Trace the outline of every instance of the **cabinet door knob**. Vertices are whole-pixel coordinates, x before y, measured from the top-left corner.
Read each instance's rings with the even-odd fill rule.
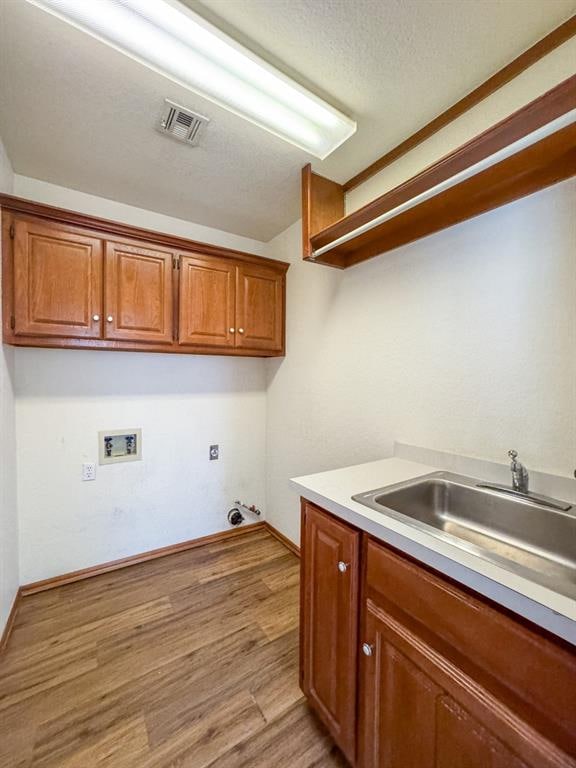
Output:
[[[230,333],[235,333],[235,329],[234,327],[230,327],[229,330]]]
[[[348,567],[349,564],[348,564],[343,561],[339,561],[338,564],[338,569],[341,573],[345,573],[347,571]]]
[[[362,651],[364,655],[369,657],[371,656],[373,652],[373,648],[371,644],[367,643],[363,643],[362,647]]]
[[[100,319],[100,315],[98,314],[94,314],[93,317],[93,321],[99,321]]]
[[[113,317],[112,315],[108,315],[107,317],[107,321],[108,323],[112,323],[113,321]]]
[[[244,333],[244,329],[243,328],[239,328],[238,330],[240,334],[243,334]]]

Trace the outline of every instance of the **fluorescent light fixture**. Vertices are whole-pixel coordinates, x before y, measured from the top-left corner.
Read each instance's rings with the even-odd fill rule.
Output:
[[[176,0],[27,0],[33,4],[93,36],[168,78],[321,159],[325,158],[356,131],[356,123],[237,43]]]

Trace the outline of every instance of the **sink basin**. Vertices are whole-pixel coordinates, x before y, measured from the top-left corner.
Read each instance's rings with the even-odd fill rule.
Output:
[[[354,500],[377,511],[410,524],[452,544],[482,557],[564,595],[576,599],[576,516],[573,511],[561,511],[523,497],[509,495],[504,492],[480,486],[482,481],[446,472],[437,472],[409,481],[352,496]]]

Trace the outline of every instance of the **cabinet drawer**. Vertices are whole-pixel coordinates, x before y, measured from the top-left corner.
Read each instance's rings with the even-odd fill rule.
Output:
[[[576,654],[568,645],[552,639],[444,578],[371,539],[366,540],[366,597],[375,601],[437,647],[444,654],[482,677],[486,686],[507,697],[511,706],[515,706],[566,748],[576,752]]]

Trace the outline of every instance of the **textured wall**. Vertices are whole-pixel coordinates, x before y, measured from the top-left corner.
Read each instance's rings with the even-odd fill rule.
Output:
[[[576,453],[576,232],[576,181],[571,180],[343,272],[300,262],[300,229],[298,223],[270,243],[273,255],[292,261],[288,294],[288,357],[282,361],[268,361],[267,478],[269,520],[295,540],[298,534],[298,499],[287,483],[290,477],[390,456],[393,440],[495,460],[505,460],[507,449],[516,447],[530,468],[572,476]]]
[[[21,580],[22,584],[227,529],[226,513],[238,497],[265,509],[265,378],[262,360],[194,356],[87,351],[18,349],[16,355],[18,460]],[[82,461],[98,461],[97,433],[101,430],[142,427],[143,460],[97,467],[96,481],[81,481]],[[208,458],[211,443],[219,443],[222,458],[211,463]]]
[[[21,584],[226,529],[226,513],[238,496],[265,509],[265,368],[261,359],[87,351],[15,349],[16,373]],[[65,207],[245,250],[264,250],[261,243],[40,182],[16,176],[16,194]],[[98,430],[143,427],[143,461],[98,467],[94,482],[81,482],[82,461],[98,461],[97,438]],[[208,462],[209,444],[220,443],[222,456],[218,462]]]
[[[14,194],[20,197],[121,222],[178,236],[262,255],[266,246],[261,241],[236,235],[217,229],[111,200],[24,176],[16,174],[14,178]]]

